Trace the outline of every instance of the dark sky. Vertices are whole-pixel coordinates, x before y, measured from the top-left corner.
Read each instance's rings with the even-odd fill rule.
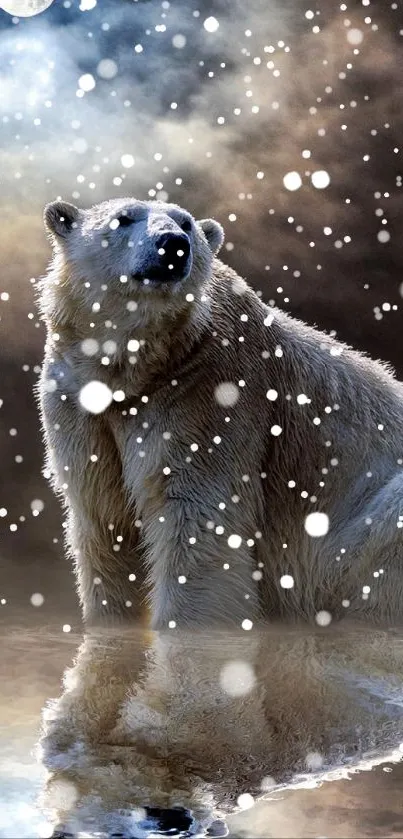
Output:
[[[67,565],[61,559],[61,514],[41,473],[43,453],[32,392],[42,354],[44,331],[38,324],[34,301],[35,280],[45,269],[50,252],[42,228],[43,203],[61,196],[84,207],[109,197],[132,195],[176,201],[200,217],[214,216],[225,226],[227,241],[222,256],[270,300],[299,317],[329,331],[357,347],[390,362],[403,377],[402,329],[403,115],[403,14],[401,1],[273,0],[173,0],[169,3],[152,0],[56,0],[44,14],[19,20],[0,10],[0,184],[2,208],[0,239],[0,350],[1,358],[0,427],[0,597],[30,610],[30,594],[39,591],[54,604],[56,595],[49,581],[49,568],[69,581]],[[44,510],[32,517],[31,501],[43,500]],[[9,571],[17,568],[20,574],[17,584]]]

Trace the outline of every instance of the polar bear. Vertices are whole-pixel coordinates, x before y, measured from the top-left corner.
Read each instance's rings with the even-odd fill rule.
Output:
[[[241,277],[216,258],[223,241],[222,227],[213,219],[198,221],[176,204],[116,198],[83,211],[61,200],[45,207],[45,224],[54,248],[53,262],[41,285],[40,306],[47,328],[45,359],[38,391],[49,467],[54,485],[67,507],[67,539],[74,562],[84,618],[89,624],[140,617],[152,628],[252,625],[267,620],[302,618],[312,622],[325,612],[335,621],[345,614],[382,621],[400,619],[403,611],[402,474],[403,387],[387,368],[278,310],[267,307]]]
[[[378,757],[403,739],[398,697],[403,669],[399,644],[392,656],[390,634],[381,625],[400,624],[403,610],[403,561],[402,388],[388,368],[275,309],[267,307],[239,276],[217,259],[224,233],[216,220],[198,220],[176,205],[119,198],[83,211],[60,200],[45,208],[45,223],[54,248],[53,262],[41,285],[40,308],[48,329],[45,358],[38,390],[49,471],[67,510],[67,538],[88,633],[62,695],[46,712],[42,745],[43,760],[50,773],[48,790],[60,836],[94,829],[104,835],[223,835],[221,814],[234,804],[233,793],[254,792],[262,775],[273,776],[275,784],[291,784],[306,766],[307,754],[326,771],[360,759],[372,747]],[[247,696],[228,697],[219,676],[233,659],[250,665],[256,676]],[[348,640],[343,627],[358,622],[360,637]],[[274,626],[281,627],[277,639],[260,640]]]

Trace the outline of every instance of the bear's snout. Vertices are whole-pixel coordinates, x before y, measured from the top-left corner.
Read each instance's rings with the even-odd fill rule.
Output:
[[[155,241],[156,257],[156,265],[153,271],[153,277],[157,278],[157,272],[161,274],[161,279],[167,280],[171,279],[175,280],[182,279],[189,273],[189,260],[191,251],[189,237],[185,234],[168,231],[159,235]]]

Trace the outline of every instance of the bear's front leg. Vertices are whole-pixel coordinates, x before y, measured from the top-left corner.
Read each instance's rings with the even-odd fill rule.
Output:
[[[139,534],[123,483],[120,456],[104,414],[94,415],[84,410],[79,401],[79,387],[75,379],[75,372],[65,360],[59,359],[45,362],[39,387],[41,414],[47,452],[47,463],[55,491],[62,496],[67,512],[67,543],[74,561],[79,595],[85,621],[92,624],[123,618],[138,619],[144,613],[144,593],[142,589],[144,571],[139,543]]]
[[[217,509],[213,508],[211,494],[206,493],[201,498],[196,487],[192,487],[183,498],[168,499],[162,508],[148,521],[144,516],[144,539],[148,549],[147,556],[151,611],[151,627],[157,630],[175,626],[200,628],[218,626],[239,626],[249,630],[260,615],[258,582],[261,575],[257,570],[254,540],[250,537],[254,530],[246,520],[241,528],[232,518],[230,508],[227,515],[219,514],[220,524],[217,524]]]

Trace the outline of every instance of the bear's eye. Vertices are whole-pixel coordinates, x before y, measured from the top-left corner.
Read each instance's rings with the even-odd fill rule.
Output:
[[[181,224],[181,229],[185,232],[191,232],[192,228],[192,223],[190,219],[185,219]]]
[[[129,216],[125,214],[124,214],[117,216],[117,221],[119,222],[119,226],[122,227],[126,227],[130,226],[134,223],[134,219]]]

